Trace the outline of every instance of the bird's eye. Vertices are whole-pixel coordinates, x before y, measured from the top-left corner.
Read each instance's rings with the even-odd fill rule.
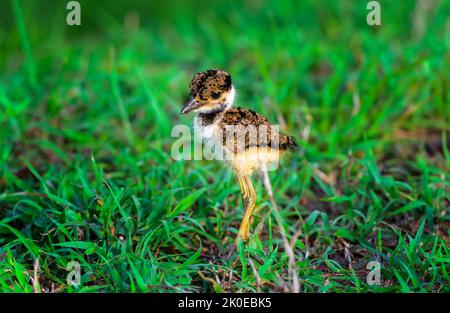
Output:
[[[218,92],[213,92],[212,91],[211,96],[213,99],[218,99],[220,97],[220,93]]]

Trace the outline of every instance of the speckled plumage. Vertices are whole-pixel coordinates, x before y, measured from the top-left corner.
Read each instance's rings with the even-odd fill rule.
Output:
[[[189,87],[191,96],[195,98],[196,97],[200,100],[206,101],[209,100],[216,100],[219,93],[224,92],[230,90],[232,82],[229,74],[222,70],[217,69],[214,69],[203,72],[197,73],[192,80]]]
[[[227,126],[243,126],[243,131],[235,130],[235,138],[234,142],[229,143],[229,149],[235,153],[242,152],[242,148],[247,149],[254,147],[278,149],[282,152],[289,150],[294,150],[297,146],[294,138],[277,132],[277,131],[265,117],[252,110],[240,107],[230,108],[223,111],[211,113],[199,114],[201,120],[202,126],[207,126],[216,123],[222,132],[223,139],[223,143],[227,143]],[[256,126],[256,133],[247,132],[249,126]],[[245,143],[242,147],[237,144],[240,139]],[[266,126],[265,130],[259,127],[261,126]]]

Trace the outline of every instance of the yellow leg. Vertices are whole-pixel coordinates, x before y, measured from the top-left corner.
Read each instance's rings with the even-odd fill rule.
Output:
[[[250,176],[239,176],[239,182],[241,186],[242,194],[243,204],[245,211],[245,213],[240,226],[238,234],[238,239],[242,239],[244,241],[248,241],[250,234],[250,221],[253,211],[255,207],[256,197],[256,193],[252,184]]]
[[[241,194],[243,202],[243,204],[248,194],[246,185],[245,178],[242,176],[238,176],[238,179],[241,190]],[[244,205],[245,207],[245,204]]]

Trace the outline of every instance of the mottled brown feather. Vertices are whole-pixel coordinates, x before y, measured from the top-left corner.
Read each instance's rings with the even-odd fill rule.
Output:
[[[232,82],[231,77],[228,73],[222,70],[218,69],[213,69],[197,73],[192,80],[189,87],[191,96],[196,98],[200,101],[209,101],[218,99],[212,96],[215,93],[221,94],[226,91],[230,90]]]
[[[265,117],[249,109],[238,107],[228,109],[223,112],[219,113],[202,114],[200,115],[203,126],[212,124],[218,117],[220,120],[218,124],[223,136],[223,143],[225,143],[230,150],[236,153],[241,151],[243,149],[247,150],[252,147],[267,148],[277,149],[282,151],[293,150],[297,145],[293,137],[287,136],[278,132]],[[231,136],[226,126],[243,126],[242,130],[234,128],[234,140],[227,142],[227,136]],[[255,126],[256,132],[251,133],[245,128],[250,126]],[[259,126],[265,126],[267,129],[263,130]],[[238,142],[245,143],[239,147]]]

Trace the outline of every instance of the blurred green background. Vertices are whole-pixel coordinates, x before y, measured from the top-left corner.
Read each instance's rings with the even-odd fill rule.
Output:
[[[449,262],[449,146],[450,1],[381,1],[381,26],[367,25],[367,1],[148,1],[81,1],[81,26],[66,25],[66,1],[2,1],[0,5],[0,227],[1,291],[290,291],[287,258],[262,185],[258,182],[258,209],[252,229],[256,232],[249,244],[238,252],[231,250],[242,211],[234,176],[217,162],[175,161],[170,156],[172,126],[192,123],[192,116],[180,117],[178,112],[188,95],[188,83],[195,72],[211,68],[227,69],[238,92],[237,105],[254,109],[299,141],[301,147],[271,178],[286,231],[293,242],[302,291],[449,291],[447,267]],[[365,280],[367,262],[375,259],[383,264],[383,286],[369,286]],[[82,287],[67,286],[65,266],[74,259],[82,264]],[[42,271],[38,283],[32,280],[36,259]]]

